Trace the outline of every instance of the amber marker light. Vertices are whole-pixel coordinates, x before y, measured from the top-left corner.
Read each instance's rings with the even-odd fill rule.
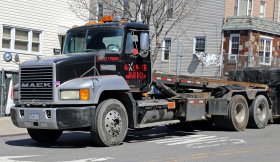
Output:
[[[88,22],[85,24],[86,26],[89,25],[94,25],[99,23],[95,22],[91,21],[93,22]]]
[[[126,20],[120,20],[120,23],[123,24],[127,22]]]
[[[89,89],[80,89],[80,100],[89,100],[90,98],[90,93]]]
[[[113,16],[109,15],[107,16],[103,16],[100,20],[100,21],[105,22],[112,22],[113,20]]]

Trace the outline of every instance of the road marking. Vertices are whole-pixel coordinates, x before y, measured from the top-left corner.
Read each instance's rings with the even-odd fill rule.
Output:
[[[183,137],[169,138],[156,140],[152,141],[147,141],[149,142],[164,143],[174,142],[179,141],[191,139],[194,139],[200,137],[204,137],[207,135],[190,135],[188,136]]]
[[[159,144],[164,144],[170,146],[181,145],[185,145],[189,148],[199,148],[214,147],[231,144],[242,144],[246,143],[246,141],[242,139],[231,139],[228,137],[221,137],[205,135],[188,135],[190,136],[178,137],[174,137],[163,139],[161,139],[150,141],[147,142]]]
[[[11,162],[18,162],[20,161],[15,159],[25,158],[37,156],[40,156],[38,155],[27,155],[25,156],[4,156],[0,157],[0,161]]]
[[[148,162],[163,162],[161,161],[170,162],[185,161],[192,160],[203,159],[212,158],[216,159],[218,157],[230,156],[234,156],[242,154],[246,154],[250,153],[257,152],[265,150],[276,150],[280,148],[280,146],[272,145],[266,145],[268,146],[256,147],[252,147],[241,149],[235,149],[219,151],[214,151],[202,153],[192,154],[182,157],[175,157],[166,159],[152,160]],[[206,159],[205,161],[207,161]]]
[[[244,140],[240,139],[230,139],[231,142],[233,142],[233,144],[239,144],[246,143]]]
[[[83,159],[68,161],[64,161],[67,162],[98,162],[110,160],[111,160],[115,159],[111,157],[103,157],[101,158],[95,158]]]
[[[32,157],[39,156],[41,155],[27,155],[25,156],[4,156],[0,157],[0,161],[11,162],[19,162],[23,160],[20,158],[27,158]],[[109,157],[103,157],[101,158],[96,158],[84,159],[69,161],[64,161],[67,162],[100,162],[109,160],[113,160],[115,158]],[[26,162],[30,162],[25,160],[24,160]],[[22,160],[19,160],[20,159]]]
[[[209,136],[207,137],[199,137],[195,139],[187,140],[179,142],[175,142],[167,144],[168,145],[177,145],[184,144],[193,143],[207,141],[211,140],[215,140],[219,139],[215,137],[217,136]]]

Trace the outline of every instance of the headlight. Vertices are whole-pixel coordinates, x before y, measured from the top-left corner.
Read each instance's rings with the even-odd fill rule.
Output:
[[[80,98],[80,91],[78,90],[61,90],[60,95],[60,99],[63,100],[79,100]]]
[[[60,99],[63,100],[89,100],[90,98],[90,90],[88,89],[80,89],[78,90],[61,90],[60,93]]]

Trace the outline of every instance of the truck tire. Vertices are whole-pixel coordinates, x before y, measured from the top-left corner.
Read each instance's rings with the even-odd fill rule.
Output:
[[[55,142],[62,134],[63,130],[55,130],[39,129],[27,129],[28,133],[31,137],[34,140],[40,143],[48,143]]]
[[[95,121],[92,126],[91,129],[91,134],[95,143],[102,146],[111,146],[118,145],[123,142],[123,141],[126,136],[128,128],[128,118],[126,110],[124,106],[119,100],[113,99],[109,99],[100,103],[97,108],[96,113]]]
[[[265,96],[261,95],[258,95],[253,101],[253,102],[250,107],[249,114],[249,120],[248,127],[252,128],[256,128],[260,129],[265,128],[266,124],[267,125],[269,118],[269,105],[267,100]]]
[[[249,110],[247,100],[241,95],[236,95],[234,96],[233,96],[228,107],[228,115],[226,116],[215,116],[214,118],[214,122],[216,127],[221,128],[226,130],[237,131],[244,131],[248,123],[249,117]]]

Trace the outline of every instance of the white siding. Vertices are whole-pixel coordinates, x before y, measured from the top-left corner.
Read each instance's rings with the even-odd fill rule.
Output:
[[[46,55],[53,55],[53,48],[60,49],[60,45],[58,37],[58,33],[61,33],[58,28],[70,28],[74,25],[80,25],[85,23],[75,15],[69,8],[68,1],[66,0],[0,0],[0,39],[2,36],[2,25],[8,25],[21,28],[33,29],[42,31],[42,47],[41,54]],[[4,63],[2,57],[3,59],[3,52],[0,52],[0,69],[4,68],[7,70],[17,70],[17,66],[12,63]],[[30,56],[23,56],[23,55],[19,57],[23,60],[30,58]],[[3,51],[1,44],[1,39],[0,40],[0,51]]]
[[[169,62],[161,62],[161,53],[159,53],[156,61],[154,66],[154,70],[158,70],[163,72],[176,73],[176,67],[178,67],[178,74],[182,75],[199,76],[202,74],[204,76],[219,76],[219,67],[215,65],[205,66],[207,67],[202,67],[201,64],[194,61],[192,61],[193,57],[194,37],[197,36],[205,36],[206,38],[205,52],[211,54],[220,54],[221,36],[223,21],[225,10],[225,0],[201,0],[198,9],[197,7],[196,13],[192,15],[183,22],[181,28],[187,31],[184,35],[179,38],[179,46],[178,44],[178,40],[173,42],[171,46],[171,56]],[[173,37],[176,32],[180,30],[180,26],[170,33],[168,37]],[[176,54],[183,56],[178,58],[179,62],[176,66]]]

